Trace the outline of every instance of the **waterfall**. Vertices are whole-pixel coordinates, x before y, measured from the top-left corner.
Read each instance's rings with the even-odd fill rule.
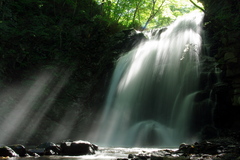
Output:
[[[198,91],[199,54],[201,47],[201,29],[203,13],[192,13],[179,18],[166,29],[158,38],[154,38],[142,44],[128,53],[119,58],[113,76],[103,112],[99,122],[92,133],[93,135],[91,140],[99,145],[112,146],[137,147],[160,146],[174,146],[187,141],[192,135],[190,126],[191,120],[191,114],[194,104],[194,97]]]

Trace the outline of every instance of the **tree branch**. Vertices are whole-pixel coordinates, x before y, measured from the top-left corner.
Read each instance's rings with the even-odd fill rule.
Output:
[[[194,2],[191,0],[189,1],[196,7],[205,13],[205,10],[198,5]]]
[[[162,2],[158,7],[155,13],[155,7],[156,1],[153,0],[153,7],[150,15],[143,28],[143,30],[147,27],[148,23],[153,19],[160,10],[165,2],[167,0],[163,0]]]

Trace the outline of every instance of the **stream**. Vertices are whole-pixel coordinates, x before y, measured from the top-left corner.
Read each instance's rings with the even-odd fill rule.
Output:
[[[26,160],[66,160],[75,160],[79,159],[88,160],[116,160],[119,158],[128,158],[128,155],[131,154],[136,154],[145,153],[143,154],[154,152],[152,151],[156,151],[165,149],[167,148],[111,148],[99,147],[99,150],[95,152],[97,153],[93,155],[74,156],[55,156],[57,155],[50,156],[42,156],[37,158],[35,157],[29,157],[15,158],[13,159]],[[171,148],[171,150],[174,150],[174,148]]]

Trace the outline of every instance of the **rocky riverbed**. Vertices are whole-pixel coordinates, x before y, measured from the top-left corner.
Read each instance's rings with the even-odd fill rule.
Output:
[[[80,141],[64,142],[60,144],[55,144],[50,142],[42,144],[36,147],[29,148],[25,148],[25,146],[19,144],[15,145],[3,146],[0,149],[0,159],[12,158],[13,157],[21,159],[25,159],[29,160],[34,159],[44,160],[57,159],[66,160],[81,159],[104,160],[240,160],[240,144],[237,142],[228,142],[227,140],[221,139],[223,140],[211,141],[196,142],[193,144],[182,144],[177,148],[115,148],[99,147],[96,145],[86,141]]]

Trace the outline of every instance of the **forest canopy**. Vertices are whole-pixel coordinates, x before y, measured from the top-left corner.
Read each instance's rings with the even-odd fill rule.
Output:
[[[125,0],[96,0],[101,6],[106,17],[111,19],[128,27],[132,27],[136,29],[142,30],[148,28],[154,28],[166,26],[168,25],[179,16],[200,8],[203,8],[201,3],[200,3],[195,0],[133,0],[129,1]]]

